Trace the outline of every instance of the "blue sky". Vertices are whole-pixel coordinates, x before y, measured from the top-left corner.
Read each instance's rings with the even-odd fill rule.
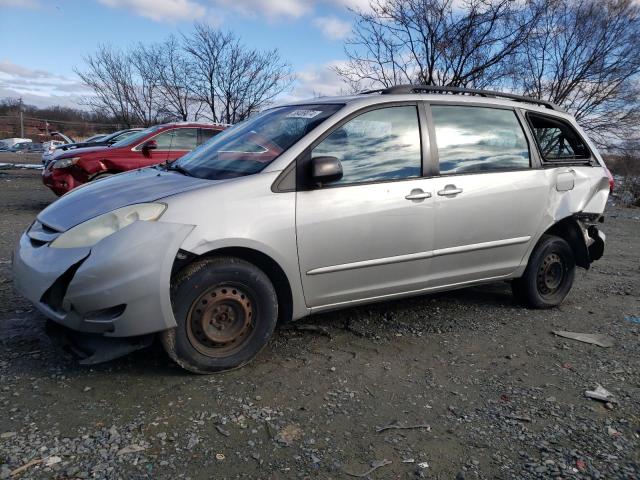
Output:
[[[86,93],[73,71],[74,67],[82,68],[82,57],[93,52],[99,44],[104,43],[124,48],[134,43],[159,41],[171,34],[190,31],[194,21],[202,21],[236,32],[247,46],[267,49],[278,48],[284,59],[291,63],[298,79],[290,95],[297,97],[310,96],[314,93],[337,94],[343,85],[328,67],[343,60],[343,40],[349,34],[352,18],[348,8],[365,8],[369,0],[0,0],[0,89],[0,97],[23,97],[26,102],[42,106],[54,104],[75,105],[80,97]]]

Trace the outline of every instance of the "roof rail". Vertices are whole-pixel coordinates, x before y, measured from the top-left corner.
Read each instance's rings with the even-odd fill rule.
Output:
[[[427,85],[400,85],[382,89],[363,91],[362,94],[378,93],[383,94],[400,94],[423,93],[435,93],[452,94],[473,95],[494,98],[504,98],[519,102],[523,102],[541,105],[552,110],[561,112],[565,111],[559,106],[551,102],[530,97],[515,94],[498,92],[494,91],[459,87]]]

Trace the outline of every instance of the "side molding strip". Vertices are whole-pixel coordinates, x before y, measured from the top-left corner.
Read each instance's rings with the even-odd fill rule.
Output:
[[[488,249],[525,243],[530,240],[531,236],[520,237],[479,243],[415,253],[355,262],[324,267],[320,267],[306,272],[307,275],[315,275],[378,266],[431,258],[448,255]]]

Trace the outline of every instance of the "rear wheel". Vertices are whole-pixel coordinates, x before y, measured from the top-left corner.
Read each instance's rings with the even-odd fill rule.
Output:
[[[543,235],[532,253],[528,264],[522,277],[512,282],[512,291],[519,302],[533,308],[549,308],[559,305],[570,291],[575,277],[575,260],[572,249],[564,239],[550,235]]]
[[[252,359],[267,343],[276,325],[278,314],[278,304],[275,289],[266,274],[254,265],[241,259],[230,257],[207,258],[188,266],[176,277],[172,287],[172,302],[177,328],[162,332],[161,341],[169,356],[185,369],[198,373],[208,373],[240,367]]]

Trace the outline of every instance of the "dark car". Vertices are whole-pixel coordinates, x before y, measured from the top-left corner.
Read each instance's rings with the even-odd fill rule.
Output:
[[[112,145],[140,131],[145,130],[142,128],[131,128],[122,130],[109,134],[101,136],[92,140],[88,138],[86,141],[61,145],[55,149],[64,151],[78,148],[100,146],[107,146]]]
[[[95,135],[86,139],[81,142],[74,142],[56,146],[50,149],[42,155],[42,160],[43,166],[46,168],[50,162],[51,162],[68,150],[87,147],[102,146],[109,146],[134,134],[144,129],[142,128],[131,128],[129,129],[120,130],[110,134],[102,135]]]
[[[17,143],[10,147],[7,151],[13,153],[27,153],[29,150],[31,143],[32,142],[19,142],[21,143]]]
[[[33,142],[35,143],[27,143],[26,150],[25,148],[25,153],[40,153],[44,152],[44,148],[42,143],[37,143]]]
[[[43,172],[43,183],[57,195],[61,195],[82,184],[121,172],[172,161],[182,156],[224,130],[226,126],[218,124],[170,123],[152,127],[138,132],[109,146],[95,146],[72,149],[58,156],[46,166]]]

